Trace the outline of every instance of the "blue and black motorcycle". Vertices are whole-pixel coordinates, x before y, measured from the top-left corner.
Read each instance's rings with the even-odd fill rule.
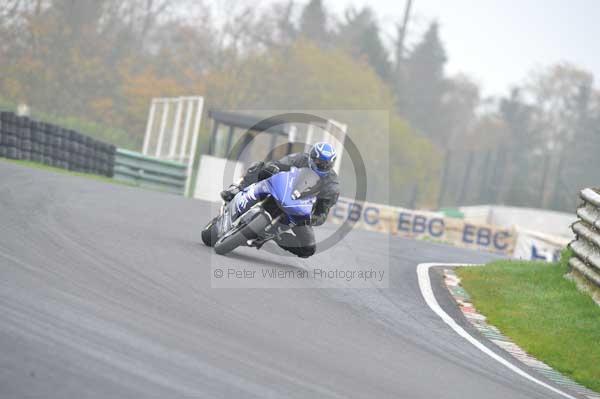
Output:
[[[250,246],[260,249],[264,243],[275,238],[283,232],[294,226],[309,223],[319,186],[319,177],[311,168],[296,168],[292,167],[290,171],[280,172],[266,179],[253,184],[241,191],[229,202],[223,204],[219,215],[209,222],[202,232],[202,239],[206,246],[214,246],[215,253],[223,255],[228,253],[240,246]]]

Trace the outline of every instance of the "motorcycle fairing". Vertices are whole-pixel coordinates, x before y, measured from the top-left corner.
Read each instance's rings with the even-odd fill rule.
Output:
[[[285,218],[281,222],[285,224],[291,223],[296,224],[309,220],[312,213],[313,206],[316,200],[315,193],[310,191],[319,181],[318,177],[308,168],[293,168],[289,171],[285,172],[281,172],[265,180],[253,184],[238,193],[230,203],[227,208],[232,222],[236,220],[238,216],[244,213],[251,207],[258,202],[271,195],[282,210]]]
[[[313,207],[316,199],[315,195],[300,196],[304,193],[314,187],[319,181],[312,170],[306,168],[300,169],[292,167],[290,171],[277,174],[264,181],[269,187],[270,193],[287,216],[290,222],[296,224],[310,219]]]

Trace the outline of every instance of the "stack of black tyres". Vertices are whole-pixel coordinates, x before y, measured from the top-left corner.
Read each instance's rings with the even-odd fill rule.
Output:
[[[37,162],[56,167],[78,172],[91,173],[109,177],[113,176],[114,162],[116,147],[112,145],[96,140],[72,130],[66,129],[59,126],[33,120],[26,117],[20,117],[11,112],[0,112],[0,157]]]

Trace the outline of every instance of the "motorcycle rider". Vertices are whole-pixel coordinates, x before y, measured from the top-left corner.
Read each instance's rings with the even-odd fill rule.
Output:
[[[288,155],[277,161],[267,162],[260,161],[252,164],[239,184],[234,184],[220,193],[223,200],[229,202],[239,192],[252,184],[265,179],[281,171],[288,171],[293,167],[299,168],[310,167],[320,178],[318,195],[312,210],[310,224],[295,226],[291,229],[293,233],[282,233],[274,240],[281,248],[303,258],[309,257],[315,253],[316,249],[315,235],[311,226],[318,226],[324,223],[331,207],[336,203],[339,196],[339,183],[337,174],[333,169],[337,154],[335,149],[330,143],[320,142],[313,145],[309,153],[296,153]]]

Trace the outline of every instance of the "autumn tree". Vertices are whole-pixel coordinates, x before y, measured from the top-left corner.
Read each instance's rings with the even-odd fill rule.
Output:
[[[337,41],[341,47],[347,49],[355,58],[359,59],[364,58],[383,80],[387,82],[391,77],[391,65],[388,52],[382,42],[380,35],[380,30],[372,10],[367,7],[357,11],[353,8],[346,9],[345,19],[339,26],[336,35]]]
[[[399,205],[407,205],[413,186],[418,186],[418,204],[433,206],[437,194],[439,167],[437,152],[427,140],[417,136],[395,112],[393,94],[366,61],[358,62],[343,50],[324,50],[310,41],[299,41],[289,48],[262,53],[245,59],[240,63],[206,76],[206,93],[210,103],[226,108],[259,109],[319,110],[323,113],[349,124],[353,138],[361,150],[363,158],[369,162],[371,172],[380,171],[372,176],[371,194],[382,203],[391,200]],[[380,113],[345,112],[340,116],[328,109],[351,110],[372,109],[389,111]],[[388,194],[377,195],[377,187],[390,189]],[[373,165],[377,160],[389,158],[390,164]],[[353,173],[352,169],[343,171],[349,176]],[[393,181],[384,180],[389,175]]]
[[[310,0],[304,7],[300,18],[299,29],[300,34],[305,38],[319,44],[325,44],[329,42],[329,33],[327,25],[328,21],[328,15],[322,0]]]
[[[420,42],[414,48],[406,61],[406,80],[403,93],[399,93],[405,100],[401,102],[406,105],[406,109],[400,110],[416,128],[432,139],[439,140],[446,134],[446,127],[443,122],[442,116],[443,112],[442,99],[447,87],[445,77],[444,67],[447,60],[446,53],[439,37],[439,29],[438,24],[434,22],[430,26]]]
[[[597,122],[600,111],[597,106],[598,92],[593,85],[593,76],[588,72],[569,64],[559,64],[533,74],[527,87],[536,110],[535,122],[540,132],[538,147],[548,160],[548,174],[543,178],[540,196],[540,206],[566,209],[574,207],[578,191],[585,186],[596,184],[592,176],[595,165],[600,165],[597,161],[598,145],[598,128]]]

